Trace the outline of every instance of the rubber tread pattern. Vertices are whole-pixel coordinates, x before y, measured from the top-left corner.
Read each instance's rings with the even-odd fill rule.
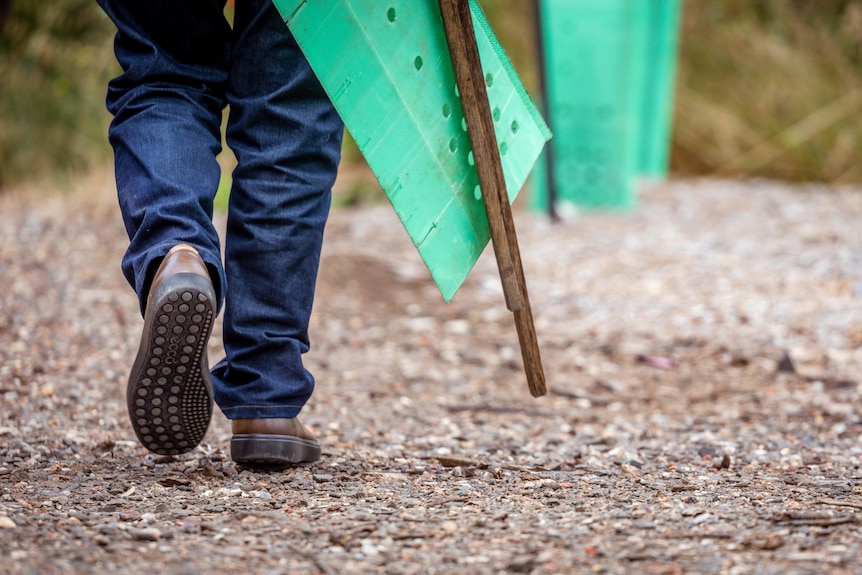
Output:
[[[177,455],[192,450],[201,442],[207,431],[213,410],[213,393],[206,352],[215,314],[211,284],[205,279],[193,274],[179,274],[169,277],[159,287],[148,307],[139,352],[130,376],[127,391],[128,410],[133,428],[139,440],[148,450],[161,455]]]

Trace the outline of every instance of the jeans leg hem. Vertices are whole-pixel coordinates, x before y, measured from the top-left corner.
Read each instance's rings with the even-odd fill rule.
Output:
[[[221,408],[222,413],[230,420],[237,419],[257,419],[280,418],[293,418],[298,416],[302,409],[302,406],[288,405],[271,406],[253,405],[247,406],[238,406],[227,408]]]

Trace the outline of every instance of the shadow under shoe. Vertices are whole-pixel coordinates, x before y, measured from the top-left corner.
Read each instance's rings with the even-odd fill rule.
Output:
[[[232,420],[231,457],[236,463],[269,467],[284,467],[295,464],[317,461],[321,455],[321,445],[312,432],[296,418],[272,418],[270,419],[242,419]]]
[[[167,254],[155,274],[146,307],[143,330],[138,352],[130,374],[127,389],[127,404],[132,426],[139,440],[148,450],[161,455],[177,455],[194,449],[205,436],[213,412],[213,390],[208,364],[207,345],[213,326],[216,302],[214,290],[205,265],[195,249],[186,245],[177,245]]]

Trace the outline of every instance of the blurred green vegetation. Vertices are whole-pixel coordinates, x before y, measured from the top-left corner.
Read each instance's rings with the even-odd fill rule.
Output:
[[[862,184],[862,2],[855,0],[690,0],[685,5],[681,41],[671,165],[672,171],[685,174],[758,177],[795,181],[819,181],[840,184]]]
[[[684,7],[670,169],[676,174],[772,178],[862,185],[862,0],[688,0]],[[106,133],[110,118],[104,107],[105,85],[119,71],[112,54],[113,26],[93,0],[14,0],[0,35],[0,78],[0,188],[35,177],[70,174],[107,163],[110,157]],[[517,0],[479,0],[528,88],[535,95],[537,85],[532,1]],[[348,137],[344,152],[345,164],[362,164],[362,158]],[[362,197],[367,191],[367,181],[357,182],[364,188],[348,198]]]
[[[104,106],[106,83],[119,70],[112,56],[113,25],[93,0],[12,0],[0,37],[0,77],[4,81],[0,93],[0,187],[25,180],[66,174],[85,169],[110,158],[106,132],[109,116]]]

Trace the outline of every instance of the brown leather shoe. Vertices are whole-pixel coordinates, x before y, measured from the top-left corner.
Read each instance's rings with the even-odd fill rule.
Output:
[[[321,456],[321,446],[315,435],[296,418],[274,418],[270,419],[240,419],[232,420],[231,456],[235,462],[254,465],[279,466],[316,461]]]
[[[207,430],[213,410],[213,393],[207,355],[207,342],[212,330],[216,307],[216,298],[206,265],[193,247],[181,243],[170,250],[156,271],[148,297],[140,346],[130,374],[127,389],[127,402],[130,419],[137,437],[148,450],[161,455],[174,455],[189,451],[199,444]]]

